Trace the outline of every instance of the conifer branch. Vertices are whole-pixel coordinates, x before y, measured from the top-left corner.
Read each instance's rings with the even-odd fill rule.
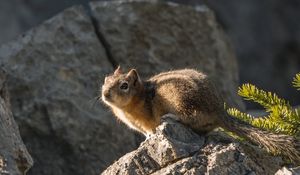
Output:
[[[275,133],[288,135],[295,136],[292,138],[299,139],[300,137],[300,108],[296,108],[294,109],[290,106],[289,102],[284,99],[280,98],[274,93],[264,91],[251,84],[244,84],[239,88],[238,93],[241,96],[246,100],[250,100],[256,102],[264,107],[268,113],[268,116],[259,117],[255,117],[249,114],[242,112],[235,108],[230,108],[226,110],[228,114],[237,118],[254,126],[254,127],[261,128],[265,130],[274,132]],[[298,73],[293,80],[293,86],[300,90],[300,73]],[[279,152],[275,149],[268,150],[275,155]],[[285,142],[286,140],[282,140]]]
[[[244,97],[245,100],[251,100],[258,103],[264,107],[267,111],[267,112],[271,112],[271,108],[276,105],[287,106],[291,107],[290,106],[288,102],[287,102],[283,99],[278,97],[277,95],[270,92],[266,92],[263,90],[258,89],[257,87],[251,84],[244,84],[239,88],[238,93],[240,96]]]
[[[300,73],[296,74],[296,75],[293,80],[293,86],[297,88],[299,91],[300,89]]]

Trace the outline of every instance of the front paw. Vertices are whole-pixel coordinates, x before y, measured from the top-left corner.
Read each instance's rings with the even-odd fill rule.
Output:
[[[150,133],[146,133],[145,135],[146,139],[144,140],[148,140],[151,136],[151,134]]]

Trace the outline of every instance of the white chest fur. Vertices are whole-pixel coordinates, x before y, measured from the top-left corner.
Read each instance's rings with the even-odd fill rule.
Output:
[[[119,108],[113,107],[113,111],[118,118],[128,126],[131,128],[139,131],[139,129],[133,125],[133,123],[127,118],[129,117],[126,117],[125,113],[121,110]]]
[[[139,127],[138,126],[139,123],[135,122],[137,121],[130,121],[129,117],[131,116],[126,116],[126,114],[120,109],[109,102],[105,100],[104,96],[103,98],[105,103],[107,103],[111,108],[118,119],[119,119],[129,127],[140,132],[143,132],[143,134],[147,135],[147,132],[143,131],[140,130],[143,130]]]

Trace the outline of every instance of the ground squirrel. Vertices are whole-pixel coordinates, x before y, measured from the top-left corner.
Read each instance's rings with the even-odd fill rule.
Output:
[[[144,82],[134,68],[123,75],[119,66],[113,74],[105,78],[101,93],[101,98],[112,110],[115,115],[128,126],[146,135],[153,133],[156,127],[160,124],[160,120],[162,116],[169,113],[173,114],[179,118],[180,122],[188,126],[198,133],[205,133],[210,131],[217,127],[221,127],[249,140],[265,148],[269,151],[278,153],[283,155],[298,163],[300,159],[300,142],[293,137],[286,135],[273,133],[260,129],[254,127],[227,114],[224,109],[224,103],[222,98],[219,94],[206,75],[193,69],[186,69],[164,72],[154,76]]]

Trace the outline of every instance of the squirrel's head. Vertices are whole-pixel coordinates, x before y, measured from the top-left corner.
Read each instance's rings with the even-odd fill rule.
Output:
[[[133,98],[138,96],[142,89],[143,88],[142,83],[137,71],[135,69],[131,69],[128,73],[123,74],[121,70],[120,65],[114,72],[112,75],[105,77],[104,83],[102,87],[102,99],[105,103],[109,105],[113,105],[120,108],[127,106],[130,102],[132,102]]]

